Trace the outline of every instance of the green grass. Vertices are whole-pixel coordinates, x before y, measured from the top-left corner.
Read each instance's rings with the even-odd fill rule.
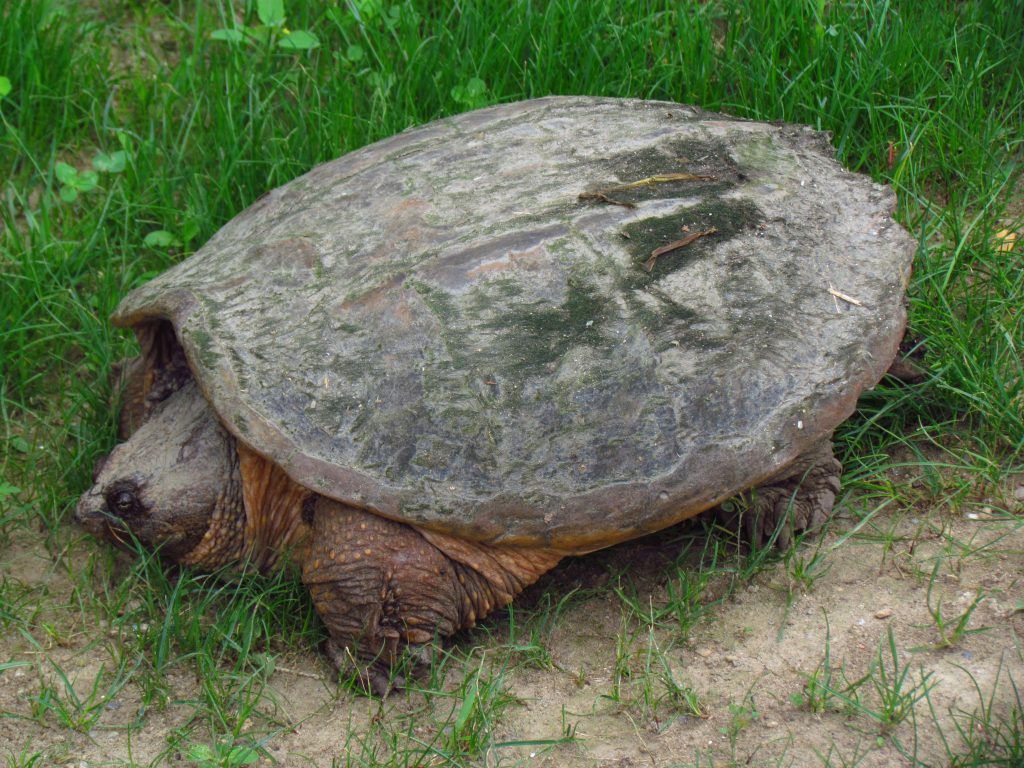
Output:
[[[186,668],[205,679],[190,722],[169,747],[224,766],[249,755],[280,729],[266,684],[277,657],[291,648],[316,646],[320,631],[304,594],[284,577],[228,582],[193,573],[169,574],[150,557],[128,564],[79,540],[68,515],[96,460],[114,444],[115,418],[108,377],[112,364],[132,350],[132,341],[106,321],[125,292],[188,255],[257,196],[326,160],[416,124],[478,106],[551,94],[586,94],[667,99],[757,119],[802,122],[830,132],[842,163],[897,188],[900,220],[920,242],[910,294],[910,334],[929,376],[911,387],[884,383],[863,398],[858,413],[837,435],[850,488],[866,507],[963,509],[1021,467],[1024,450],[1024,250],[1000,251],[997,231],[1024,229],[1020,174],[1024,137],[1024,11],[1015,0],[940,2],[734,0],[700,3],[593,0],[440,3],[354,0],[348,3],[286,2],[287,28],[313,33],[321,46],[308,52],[285,49],[273,38],[237,43],[210,38],[217,30],[259,26],[257,3],[24,0],[0,4],[0,75],[11,83],[0,103],[0,549],[41,536],[72,591],[57,596],[12,576],[0,581],[0,627],[49,653],[87,626],[109,626],[104,672],[84,691],[54,658],[43,665],[32,715],[49,725],[89,730],[117,686],[130,686],[138,700],[131,728],[175,702],[168,675]],[[667,601],[653,603],[623,580],[619,589],[627,614],[621,657],[632,717],[657,724],[702,706],[666,660],[665,631],[680,642],[711,612],[709,584],[743,585],[769,561],[717,561],[706,570],[681,560],[665,572]],[[414,764],[425,755],[467,763],[496,749],[490,723],[514,705],[501,665],[485,665],[471,654],[432,679],[461,679],[431,711],[434,732],[424,737],[407,718],[349,738],[346,765]],[[1020,759],[1020,705],[1007,717],[988,706],[979,688],[979,708],[962,719],[967,753],[950,741],[949,760],[956,765],[982,765],[978,718],[992,731],[989,743]],[[547,645],[563,607],[558,594],[540,619],[511,613],[506,650],[513,662],[559,674]],[[905,715],[895,644],[876,695],[890,698],[880,721]],[[826,567],[790,550],[787,590],[809,589]],[[939,643],[956,644],[968,625],[934,601]],[[859,535],[894,557],[905,536],[868,522]],[[27,745],[8,765],[41,765],[46,759]],[[916,482],[897,484],[887,472],[910,468]]]

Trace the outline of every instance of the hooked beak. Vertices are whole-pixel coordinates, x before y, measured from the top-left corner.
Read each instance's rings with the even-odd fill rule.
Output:
[[[95,490],[90,490],[81,496],[76,507],[75,520],[88,531],[96,535],[100,535],[105,527],[109,514],[105,508],[105,499],[103,495]]]
[[[94,489],[83,494],[76,505],[75,518],[76,522],[92,535],[123,545],[125,544],[124,528],[120,520],[106,509],[106,500],[103,494]]]

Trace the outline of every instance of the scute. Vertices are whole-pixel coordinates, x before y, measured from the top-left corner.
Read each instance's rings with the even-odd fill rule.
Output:
[[[157,318],[171,321],[200,386],[229,430],[311,490],[399,520],[474,539],[585,551],[675,523],[771,475],[849,416],[861,391],[879,381],[895,353],[905,322],[903,299],[915,242],[892,220],[892,191],[842,169],[822,135],[801,127],[749,122],[665,102],[556,97],[480,110],[414,129],[322,165],[262,198],[230,222],[191,258],[126,297],[114,321],[140,327]],[[709,233],[643,267],[653,250],[693,232]]]

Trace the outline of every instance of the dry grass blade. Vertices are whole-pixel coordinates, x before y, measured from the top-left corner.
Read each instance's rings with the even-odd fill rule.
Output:
[[[660,183],[664,183],[680,181],[712,181],[716,180],[716,176],[694,174],[683,172],[676,172],[674,173],[659,174],[611,188],[611,191],[626,190]]]

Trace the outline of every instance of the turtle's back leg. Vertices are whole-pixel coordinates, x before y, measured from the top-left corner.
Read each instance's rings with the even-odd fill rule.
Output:
[[[840,489],[841,464],[834,458],[830,436],[801,455],[781,472],[754,488],[740,494],[730,503],[724,505],[722,517],[730,524],[739,526],[741,531],[752,544],[759,545],[768,541],[778,530],[775,545],[780,548],[788,548],[794,535],[821,527],[830,516]]]
[[[389,674],[405,645],[425,643],[467,628],[495,608],[508,603],[519,592],[556,564],[561,555],[550,551],[491,546],[418,529],[322,497],[317,500],[313,512],[311,546],[303,565],[303,579],[330,634],[327,650],[338,669],[359,667],[364,684],[374,693],[383,694],[390,688]]]

